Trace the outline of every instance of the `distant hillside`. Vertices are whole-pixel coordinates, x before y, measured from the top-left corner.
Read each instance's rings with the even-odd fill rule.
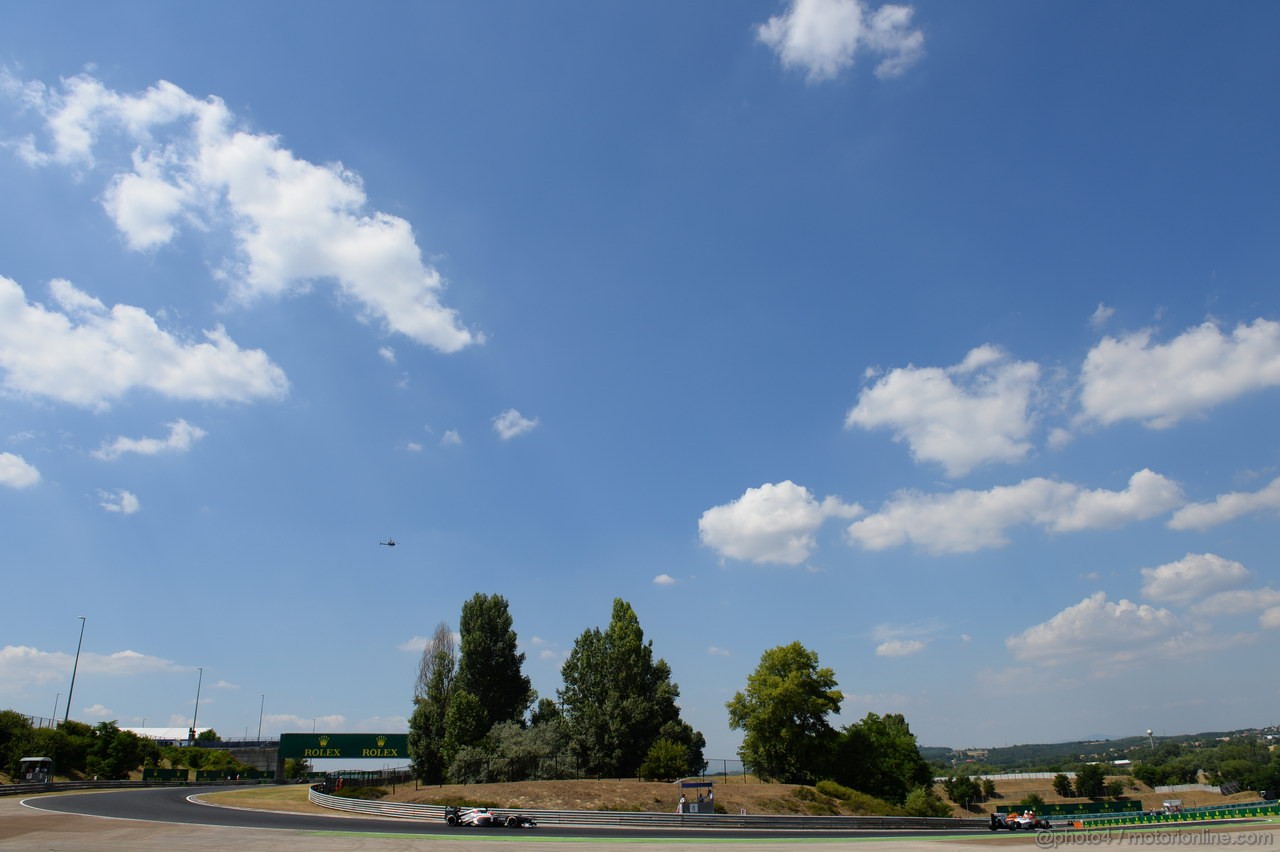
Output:
[[[1150,749],[1151,741],[1145,734],[1115,739],[1087,740],[1047,744],[1024,744],[986,748],[955,749],[943,747],[922,747],[921,752],[926,760],[944,767],[972,764],[1008,771],[1054,771],[1062,765],[1085,762],[1129,759],[1133,751]],[[1280,726],[1275,725],[1267,727],[1155,737],[1156,744],[1175,743],[1196,747],[1216,744],[1227,738],[1250,736],[1280,740]]]

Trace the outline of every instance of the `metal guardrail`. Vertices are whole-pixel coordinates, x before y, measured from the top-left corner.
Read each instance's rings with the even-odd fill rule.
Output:
[[[537,810],[521,808],[494,808],[499,812],[514,811],[532,818],[541,825],[568,826],[599,826],[645,828],[726,828],[816,830],[954,830],[958,828],[986,828],[988,819],[919,817],[753,815],[715,814],[680,814],[660,812],[577,811]],[[407,803],[391,803],[353,799],[325,794],[311,787],[308,794],[309,801],[321,807],[366,815],[415,819],[426,821],[444,821],[444,806]]]
[[[273,783],[270,779],[254,781],[210,781],[193,784],[188,781],[167,781],[109,780],[42,783],[0,784],[0,796],[101,789],[120,789],[162,787],[203,786],[246,786]]]

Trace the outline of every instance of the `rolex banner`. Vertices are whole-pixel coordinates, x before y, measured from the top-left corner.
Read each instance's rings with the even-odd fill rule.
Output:
[[[356,734],[338,733],[318,734],[287,733],[279,735],[279,758],[332,759],[358,759],[377,758],[409,761],[407,745],[408,734]]]

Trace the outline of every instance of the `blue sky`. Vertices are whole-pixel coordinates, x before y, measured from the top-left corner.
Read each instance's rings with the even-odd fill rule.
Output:
[[[186,724],[203,667],[199,721],[231,736],[285,730],[403,730],[422,638],[477,591],[507,596],[535,688],[550,697],[576,635],[607,622],[613,597],[628,599],[681,688],[684,716],[707,736],[710,758],[736,756],[724,706],[769,647],[800,640],[834,670],[846,697],[838,723],[901,711],[924,744],[956,747],[1275,724],[1280,695],[1267,661],[1280,629],[1275,543],[1280,497],[1279,159],[1274,4],[926,2],[901,7],[841,0],[667,4],[7,3],[0,12],[0,538],[6,605],[0,640],[0,705],[47,717],[67,690],[81,614],[88,620],[71,715],[129,725]]]

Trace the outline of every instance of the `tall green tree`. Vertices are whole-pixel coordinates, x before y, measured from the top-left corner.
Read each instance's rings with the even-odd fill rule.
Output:
[[[911,790],[932,784],[933,771],[920,753],[917,740],[902,714],[887,714],[883,716],[869,712],[862,720],[843,729],[835,749],[835,761],[831,768],[832,777],[841,784],[891,802],[902,804]]]
[[[957,773],[948,776],[943,783],[943,787],[948,797],[954,802],[963,806],[968,807],[982,798],[982,789],[980,783],[964,773]],[[914,789],[923,789],[923,785]],[[908,799],[912,795],[908,792]]]
[[[421,782],[431,784],[442,783],[448,763],[445,758],[446,721],[454,689],[458,662],[454,634],[447,624],[442,622],[437,626],[433,635],[424,648],[414,689],[414,709],[410,717],[408,746],[414,775]]]
[[[1071,779],[1064,773],[1059,773],[1054,776],[1052,783],[1053,788],[1056,794],[1062,797],[1067,798],[1071,797],[1074,791]]]
[[[456,688],[466,691],[476,698],[483,711],[484,732],[497,722],[521,721],[536,695],[522,669],[525,655],[518,651],[516,635],[506,599],[499,595],[477,593],[463,605],[460,621],[460,646]]]
[[[91,775],[108,779],[125,779],[133,771],[139,769],[148,758],[154,763],[159,756],[159,750],[155,743],[140,737],[129,731],[122,730],[113,722],[103,722],[94,728],[94,733],[87,760],[87,770]]]
[[[441,748],[443,765],[449,767],[460,750],[481,742],[490,728],[484,707],[477,697],[464,689],[455,689],[445,717],[445,733]],[[450,781],[457,781],[451,777]]]
[[[1076,795],[1081,797],[1100,798],[1105,794],[1106,776],[1105,769],[1101,764],[1091,763],[1083,766],[1077,771],[1075,781],[1075,789]]]
[[[629,603],[615,598],[609,627],[604,631],[592,627],[579,636],[562,669],[564,687],[558,692],[569,732],[570,747],[581,768],[589,772],[618,777],[635,776],[655,742],[662,737],[685,748],[686,762],[684,773],[694,774],[706,767],[703,755],[704,737],[682,721],[676,701],[680,692],[664,659],[654,659],[652,641],[646,642],[637,615]]]
[[[448,694],[456,675],[457,663],[457,650],[455,636],[448,624],[440,622],[436,627],[431,638],[426,643],[420,658],[418,675],[415,682],[414,699],[428,698],[434,695]]]
[[[820,667],[817,653],[807,650],[799,641],[765,651],[757,668],[748,678],[746,690],[738,693],[727,704],[730,728],[744,730],[744,738],[738,755],[762,778],[790,783],[810,783],[824,776],[837,735],[826,719],[828,715],[839,712],[843,698],[831,669]]]

